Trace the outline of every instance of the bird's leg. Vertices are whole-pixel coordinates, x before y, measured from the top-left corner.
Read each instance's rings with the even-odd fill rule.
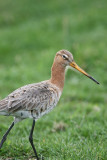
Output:
[[[38,160],[39,160],[36,150],[33,143],[33,133],[35,124],[35,120],[33,120],[33,122],[30,134],[29,139],[30,142],[34,152],[37,159]]]
[[[7,131],[4,135],[0,143],[0,150],[2,148],[3,144],[6,140],[7,136],[12,128],[13,128],[14,124],[14,122],[13,122]]]

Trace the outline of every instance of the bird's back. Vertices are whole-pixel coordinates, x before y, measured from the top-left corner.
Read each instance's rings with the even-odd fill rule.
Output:
[[[0,101],[0,114],[3,115],[12,115],[14,116],[22,119],[27,118],[32,118],[32,117],[36,119],[40,118],[43,115],[47,113],[51,110],[52,110],[54,106],[56,106],[57,103],[60,97],[61,93],[61,92],[58,87],[57,87],[48,81],[43,81],[43,82],[31,84],[24,86],[16,90],[10,94],[4,99]]]

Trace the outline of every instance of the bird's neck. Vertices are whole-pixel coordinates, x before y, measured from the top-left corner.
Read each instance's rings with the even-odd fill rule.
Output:
[[[51,69],[51,80],[50,78],[51,83],[55,85],[62,91],[64,86],[65,74],[65,66],[64,66],[61,64],[54,61],[54,62]]]

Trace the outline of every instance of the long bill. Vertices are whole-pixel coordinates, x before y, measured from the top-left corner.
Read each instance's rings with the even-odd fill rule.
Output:
[[[84,74],[86,76],[92,80],[96,83],[99,84],[99,82],[97,81],[87,73],[81,68],[74,62],[74,61],[69,64],[69,65],[76,69],[80,72]]]

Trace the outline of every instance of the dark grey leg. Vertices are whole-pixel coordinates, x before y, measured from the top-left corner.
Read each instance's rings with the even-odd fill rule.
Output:
[[[2,148],[3,144],[6,140],[7,136],[12,128],[13,128],[14,124],[14,122],[13,122],[10,127],[5,134],[2,139],[0,143],[0,150]]]
[[[37,159],[38,160],[39,160],[36,150],[33,143],[33,133],[35,124],[35,120],[33,120],[33,122],[30,134],[29,139],[30,142],[34,152]]]

